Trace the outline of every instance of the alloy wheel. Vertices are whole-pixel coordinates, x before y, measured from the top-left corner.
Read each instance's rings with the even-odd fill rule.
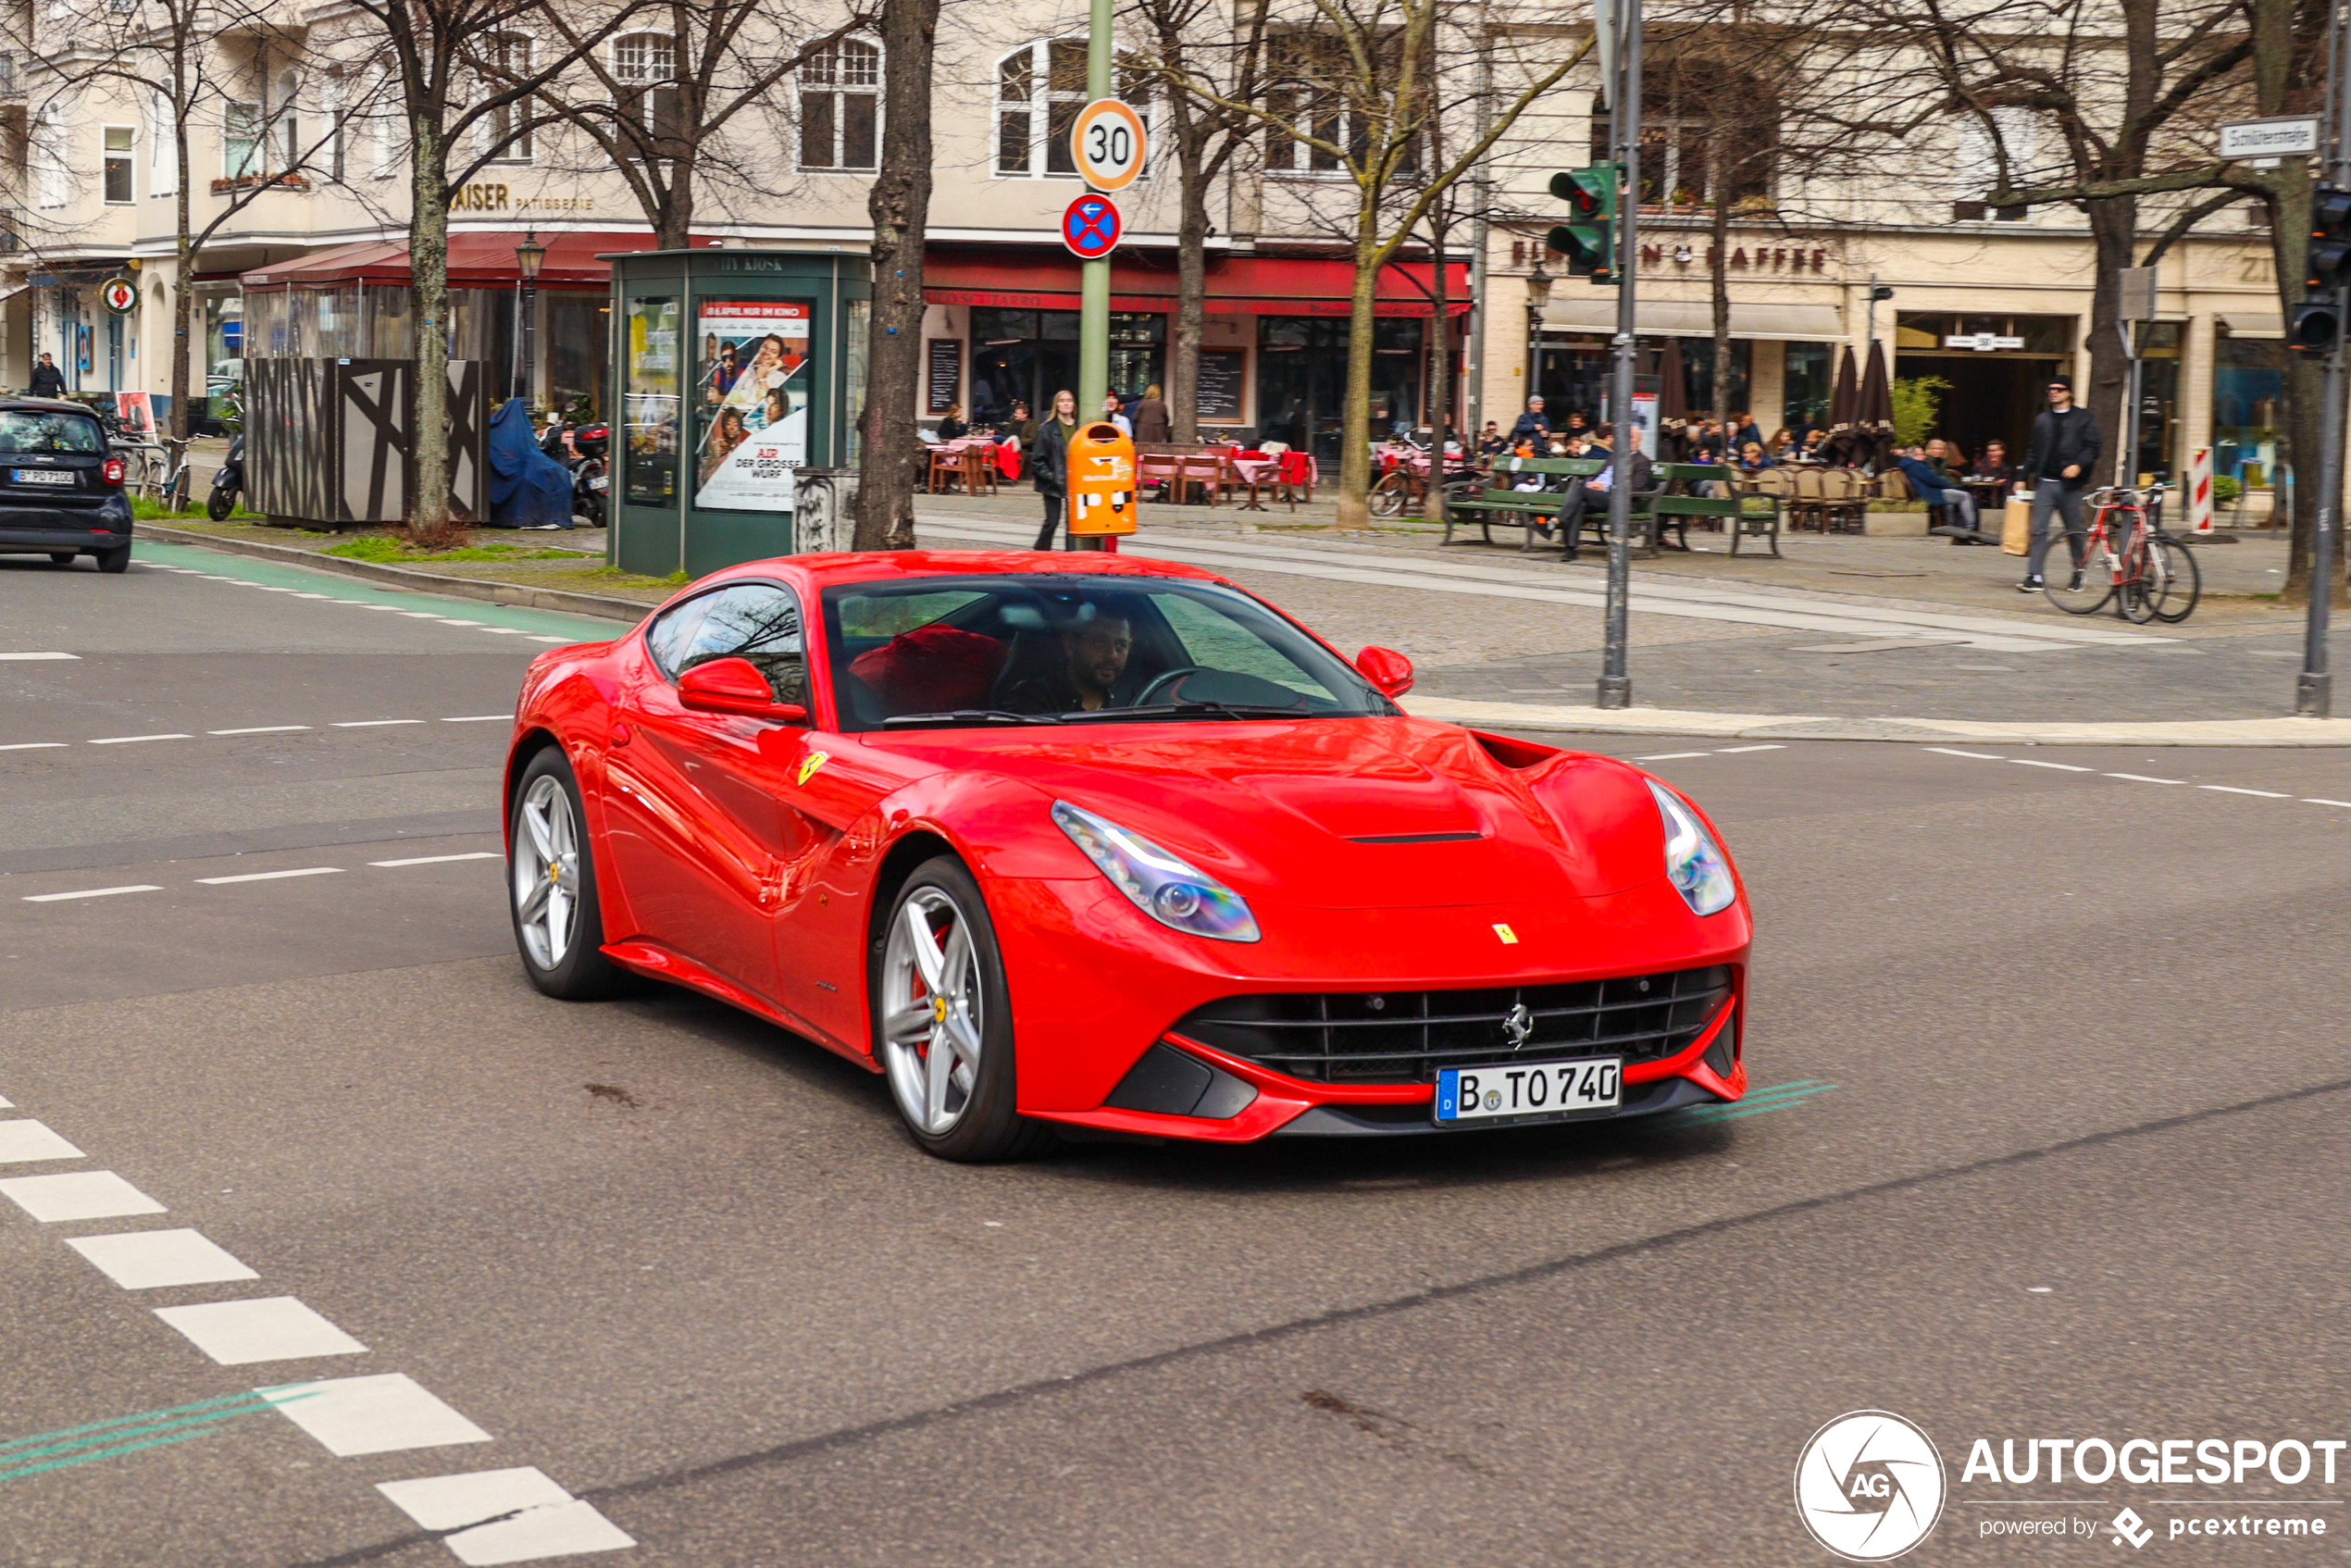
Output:
[[[531,964],[541,970],[553,970],[564,961],[575,936],[579,890],[579,836],[568,791],[558,778],[547,774],[531,781],[518,810],[511,869],[517,926]]]
[[[954,899],[939,886],[922,886],[909,895],[890,925],[882,970],[882,1044],[891,1089],[909,1122],[931,1137],[947,1133],[963,1118],[977,1088],[985,1019],[983,981],[970,922]]]

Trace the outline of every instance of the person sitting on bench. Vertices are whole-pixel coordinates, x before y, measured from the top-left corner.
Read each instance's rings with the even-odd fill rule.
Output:
[[[1594,504],[1605,509],[1619,471],[1612,454],[1614,436],[1612,424],[1605,422],[1598,426],[1583,454],[1608,459],[1608,466],[1588,479],[1571,486],[1556,520],[1563,530],[1563,560],[1576,560],[1585,512]],[[1652,488],[1652,464],[1636,444],[1626,467],[1633,494],[1639,495]]]
[[[1899,457],[1898,465],[1917,497],[1931,506],[1944,506],[1957,513],[1958,522],[1934,530],[1941,533],[1954,525],[1971,536],[1978,531],[1976,507],[1973,496],[1964,489],[1946,488],[1947,482],[1925,460],[1922,447],[1911,447]]]

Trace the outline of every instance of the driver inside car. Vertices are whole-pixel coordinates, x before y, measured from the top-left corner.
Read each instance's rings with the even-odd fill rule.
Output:
[[[1004,706],[1016,713],[1061,713],[1099,710],[1131,703],[1131,695],[1117,691],[1133,649],[1132,622],[1123,612],[1088,604],[1080,605],[1076,620],[1059,635],[1059,657],[1048,661],[1044,667],[1016,681],[1005,691]]]

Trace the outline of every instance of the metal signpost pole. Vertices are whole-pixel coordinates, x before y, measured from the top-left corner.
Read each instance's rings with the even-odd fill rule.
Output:
[[[2320,430],[2320,495],[2312,542],[2305,664],[2297,679],[2295,711],[2300,716],[2329,717],[2332,688],[2328,642],[2336,537],[2344,480],[2345,403],[2345,354],[2341,324],[2351,303],[2351,290],[2338,288],[2333,291],[2337,330],[2326,360]],[[2331,8],[2327,177],[2338,188],[2351,183],[2351,93],[2345,91],[2346,47],[2351,45],[2351,5],[2336,0]]]
[[[1081,261],[1081,300],[1076,418],[1082,424],[1100,419],[1109,387],[1109,352],[1111,262],[1107,255],[1101,259]],[[1113,0],[1090,0],[1087,90],[1089,102],[1113,96]]]
[[[1609,545],[1603,665],[1597,687],[1597,706],[1607,710],[1631,706],[1631,685],[1627,669],[1631,505],[1629,459],[1639,435],[1632,416],[1636,380],[1636,284],[1638,253],[1641,32],[1641,0],[1620,0],[1612,19],[1621,29],[1615,52],[1622,76],[1611,93],[1611,140],[1620,171],[1617,231],[1619,299],[1610,414],[1616,429],[1611,448],[1613,474],[1609,497]]]

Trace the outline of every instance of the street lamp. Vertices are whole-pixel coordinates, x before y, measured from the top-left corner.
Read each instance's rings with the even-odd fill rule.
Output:
[[[1541,249],[1539,241],[1533,268],[1525,280],[1528,330],[1526,397],[1540,395],[1537,381],[1539,374],[1540,334],[1543,314],[1549,297],[1553,280],[1543,268]]]
[[[546,247],[537,242],[533,229],[527,230],[526,239],[516,247],[516,256],[520,280],[520,311],[519,349],[515,379],[515,395],[528,398],[533,351],[536,282],[546,255]]]

